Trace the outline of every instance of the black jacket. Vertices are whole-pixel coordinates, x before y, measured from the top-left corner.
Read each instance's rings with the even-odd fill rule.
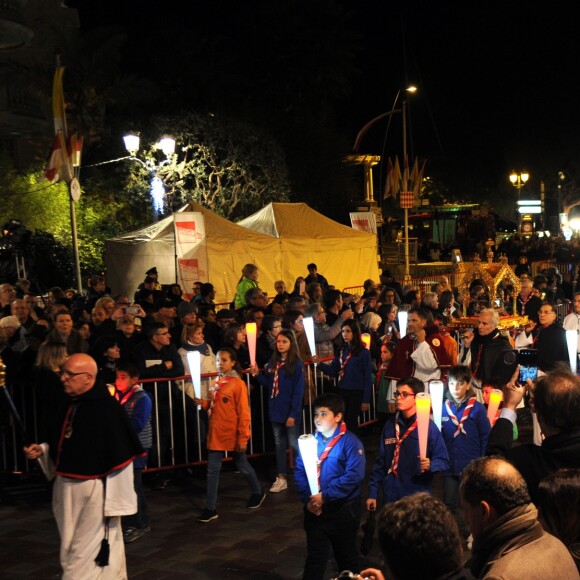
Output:
[[[543,441],[541,447],[534,444],[525,444],[512,448],[513,438],[513,425],[508,419],[498,418],[490,434],[486,451],[486,455],[502,455],[515,466],[525,479],[533,502],[538,505],[537,489],[540,482],[543,478],[561,468],[580,468],[580,429],[569,433],[560,433],[547,438]]]

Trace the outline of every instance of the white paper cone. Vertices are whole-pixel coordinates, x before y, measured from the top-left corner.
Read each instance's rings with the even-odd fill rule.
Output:
[[[298,439],[298,445],[305,469],[311,492],[311,495],[317,495],[320,491],[318,481],[318,470],[317,465],[318,461],[317,442],[316,438],[311,434],[300,435]]]
[[[440,431],[441,429],[441,421],[443,400],[444,386],[443,382],[439,380],[433,380],[429,382],[429,390],[431,397],[431,402],[433,415],[433,419]]]
[[[201,363],[200,352],[196,351],[187,352],[187,359],[192,380],[194,390],[194,394],[197,399],[201,399]]]
[[[577,362],[578,330],[566,330],[566,338],[568,350],[570,365],[572,373],[576,375],[577,369]]]
[[[400,333],[401,337],[402,337],[406,336],[407,332],[407,326],[408,312],[403,310],[399,310],[398,315],[397,314],[399,325]]]
[[[316,356],[316,348],[314,330],[314,321],[312,317],[304,317],[303,320],[303,325],[306,335],[312,356]]]

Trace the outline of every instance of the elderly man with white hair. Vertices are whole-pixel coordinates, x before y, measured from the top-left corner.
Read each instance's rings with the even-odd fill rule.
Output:
[[[491,385],[499,387],[507,381],[514,369],[504,361],[504,354],[512,349],[509,339],[498,330],[499,314],[493,309],[487,308],[480,311],[478,318],[477,328],[472,331],[465,331],[464,346],[470,346],[471,356],[471,369],[473,376],[472,383],[475,388],[478,400],[483,403],[482,386]]]

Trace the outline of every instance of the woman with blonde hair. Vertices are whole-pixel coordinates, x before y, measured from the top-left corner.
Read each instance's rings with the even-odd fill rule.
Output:
[[[52,429],[52,423],[60,407],[68,397],[65,393],[60,378],[60,371],[62,366],[68,358],[66,343],[49,339],[40,345],[32,374],[39,417],[39,436],[41,440],[46,441]]]

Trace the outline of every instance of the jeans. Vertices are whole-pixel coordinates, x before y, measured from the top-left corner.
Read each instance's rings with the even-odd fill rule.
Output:
[[[220,474],[222,466],[222,460],[225,455],[225,451],[218,451],[208,450],[207,477],[207,491],[206,508],[209,510],[216,510],[219,485]],[[231,452],[236,466],[250,484],[252,495],[263,495],[263,489],[258,479],[255,471],[248,461],[245,452]]]
[[[274,438],[277,470],[277,474],[287,474],[288,463],[287,448],[291,447],[294,459],[298,456],[298,440],[299,428],[296,424],[292,427],[286,427],[286,425],[282,423],[277,423],[271,422]]]

